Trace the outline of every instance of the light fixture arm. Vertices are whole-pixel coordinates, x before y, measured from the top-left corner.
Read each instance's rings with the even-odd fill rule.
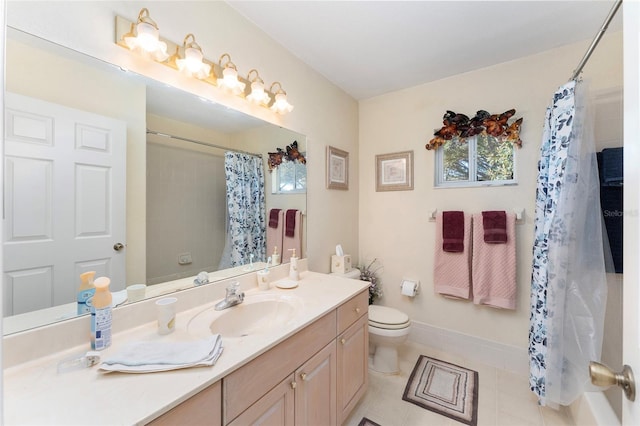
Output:
[[[142,22],[151,25],[157,30],[159,29],[159,28],[155,21],[150,17],[149,12],[147,8],[142,8],[138,16],[138,23]]]
[[[264,84],[264,82],[262,78],[259,75],[258,71],[255,69],[251,69],[247,75],[246,80],[250,82],[256,82],[256,81],[262,84]],[[252,74],[253,72],[255,75],[255,77],[253,79],[251,78]]]
[[[286,91],[284,91],[280,82],[277,81],[273,83],[272,84],[269,89],[269,91],[275,94],[282,94],[286,95]],[[274,88],[277,84],[278,89],[279,88],[277,92],[274,92]]]
[[[183,41],[183,48],[185,49],[190,48],[194,48],[202,52],[202,48],[200,46],[196,41],[195,37],[192,33],[188,33],[185,37]],[[191,39],[190,43],[188,40]]]
[[[235,65],[231,60],[231,58],[229,54],[228,53],[224,53],[220,58],[218,64],[219,62],[220,67],[225,68],[231,68],[237,71],[237,69]],[[227,60],[227,61],[223,63],[224,58],[228,59]]]

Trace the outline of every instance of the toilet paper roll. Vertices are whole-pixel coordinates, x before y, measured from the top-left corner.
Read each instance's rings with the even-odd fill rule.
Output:
[[[406,296],[413,297],[416,295],[417,290],[417,286],[418,286],[416,282],[406,280],[402,282],[401,289],[401,294]]]

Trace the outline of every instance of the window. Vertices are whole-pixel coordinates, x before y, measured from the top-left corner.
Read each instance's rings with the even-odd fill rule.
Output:
[[[516,184],[515,171],[515,152],[513,144],[485,134],[480,134],[463,140],[456,138],[448,141],[437,150],[435,154],[436,168],[435,187],[458,187],[504,185]]]
[[[302,193],[306,192],[306,176],[307,174],[306,165],[297,161],[283,161],[274,171],[272,178],[272,193],[276,194],[291,193]]]

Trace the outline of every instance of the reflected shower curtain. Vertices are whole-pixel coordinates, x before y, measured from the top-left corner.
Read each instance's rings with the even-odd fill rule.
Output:
[[[225,161],[226,191],[227,213],[227,229],[226,242],[218,269],[222,269],[249,264],[251,254],[254,261],[264,261],[266,257],[266,216],[263,167],[261,158],[251,155],[235,152],[225,152]]]
[[[537,394],[541,405],[570,404],[589,386],[588,364],[590,360],[600,360],[607,290],[603,250],[602,219],[599,197],[599,187],[596,156],[591,125],[593,120],[586,115],[583,92],[585,84],[569,81],[555,93],[552,105],[547,110],[538,171],[536,200],[529,340],[530,378],[531,390]]]

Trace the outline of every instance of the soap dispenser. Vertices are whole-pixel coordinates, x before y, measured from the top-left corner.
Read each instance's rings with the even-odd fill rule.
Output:
[[[300,277],[299,276],[298,266],[297,264],[298,258],[296,255],[296,249],[291,249],[289,250],[293,252],[292,253],[290,260],[290,267],[289,278],[294,281],[298,281]]]
[[[274,246],[274,250],[272,255],[271,258],[272,262],[272,266],[276,266],[280,264],[280,255],[278,252],[278,247],[276,246]]]

